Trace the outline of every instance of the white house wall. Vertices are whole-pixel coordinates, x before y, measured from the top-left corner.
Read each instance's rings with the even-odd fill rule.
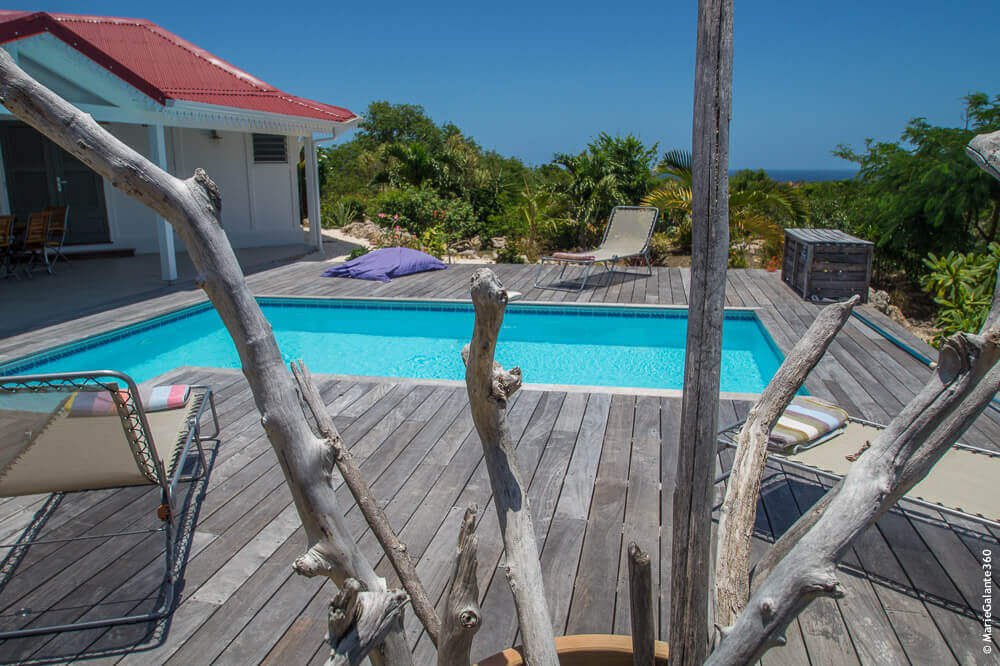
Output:
[[[297,175],[298,141],[290,132],[337,131],[332,124],[314,121],[317,127],[305,127],[310,121],[266,114],[234,110],[182,102],[166,108],[157,104],[107,70],[50,34],[39,34],[3,45],[15,58],[44,78],[49,74],[46,82],[95,118],[114,135],[145,156],[150,156],[148,122],[166,124],[167,160],[171,173],[188,178],[197,167],[202,167],[219,186],[223,196],[222,223],[234,247],[246,247],[304,243],[304,235],[299,224]],[[133,249],[138,253],[158,252],[155,216],[146,208],[104,182],[111,243],[77,249]],[[251,131],[259,125],[257,131],[287,134],[288,164],[253,164]],[[197,123],[220,126],[217,132],[189,127]],[[0,212],[7,210],[5,189],[0,183]],[[291,129],[295,123],[303,124],[303,128]],[[0,116],[9,113],[0,106]],[[177,249],[184,249],[178,237]],[[234,131],[238,124],[243,131]]]
[[[253,164],[251,136],[245,133],[218,131],[215,139],[210,131],[167,127],[166,132],[168,166],[174,175],[189,177],[197,167],[203,168],[219,187],[223,197],[222,225],[234,247],[253,247],[302,243],[304,238],[298,219],[297,190],[295,164],[295,140],[288,138],[289,164]],[[113,249],[134,249],[137,254],[158,252],[155,216],[151,210],[106,183],[105,191]],[[145,126],[120,123],[109,123],[104,126],[125,143],[142,154],[149,156],[149,133]],[[178,250],[183,250],[183,245],[178,237]]]

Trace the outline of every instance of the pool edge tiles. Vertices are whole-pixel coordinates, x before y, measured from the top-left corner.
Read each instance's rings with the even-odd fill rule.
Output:
[[[678,363],[676,353],[683,355],[687,308],[650,304],[611,305],[514,302],[506,309],[514,328],[501,335],[501,343],[535,345],[534,357],[511,350],[503,362],[539,368],[535,383],[540,386],[588,386],[596,384],[611,388],[664,392],[680,390],[684,359]],[[328,335],[352,335],[357,355],[376,360],[360,364],[340,361],[314,366],[315,373],[327,374],[428,379],[459,379],[465,371],[448,367],[453,350],[412,347],[426,340],[460,344],[464,331],[456,336],[455,316],[471,324],[472,302],[437,299],[391,299],[307,298],[263,296],[256,298],[274,326],[286,361],[302,356],[313,366],[310,350],[325,348]],[[232,349],[232,344],[210,303],[204,301],[137,322],[0,363],[0,374],[54,372],[81,369],[58,363],[61,358],[77,355],[76,364],[90,369],[111,366],[134,375],[139,382],[180,366],[239,368],[234,348],[230,354],[219,354],[220,339]],[[726,321],[747,321],[725,349],[752,359],[748,368],[758,367],[751,376],[736,368],[735,375],[724,369],[722,388],[728,393],[752,394],[761,390],[784,356],[753,308],[730,308],[725,311]],[[377,361],[385,349],[396,345],[395,312],[441,312],[424,320],[438,338],[420,338],[427,333],[401,334],[399,345],[416,364]],[[632,363],[632,351],[625,358],[630,369],[611,381],[595,380],[594,370],[612,362],[611,355],[631,348],[647,356],[644,366]],[[587,354],[579,364],[571,356],[547,364],[548,354],[568,345]],[[296,315],[294,310],[331,311],[369,310],[371,315],[342,316]],[[307,345],[296,345],[296,336],[313,335]],[[355,322],[325,330],[323,322]],[[529,322],[535,315],[552,319],[540,319],[541,330]],[[638,320],[664,320],[663,329],[657,324],[640,324]],[[172,324],[178,327],[161,333],[145,333]],[[135,339],[133,346],[117,342],[132,335]],[[380,322],[389,322],[391,328],[365,327]],[[589,337],[592,330],[602,330],[603,339]],[[178,336],[185,341],[181,347],[170,345]],[[201,315],[200,319],[184,324],[183,320]],[[742,346],[742,339],[750,340],[750,348]],[[654,350],[662,348],[671,360]],[[331,336],[331,345],[340,342]],[[190,353],[192,343],[197,353]]]

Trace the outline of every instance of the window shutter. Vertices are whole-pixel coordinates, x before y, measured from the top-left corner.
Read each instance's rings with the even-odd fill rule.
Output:
[[[286,137],[282,135],[260,134],[254,133],[252,136],[253,144],[254,162],[258,164],[265,163],[287,163]]]

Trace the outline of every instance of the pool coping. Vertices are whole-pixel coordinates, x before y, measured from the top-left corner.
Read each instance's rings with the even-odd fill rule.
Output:
[[[171,321],[179,314],[190,311],[189,317],[214,307],[209,298],[203,297],[193,302],[166,309],[145,319],[54,345],[17,357],[0,360],[0,375],[5,374],[3,368],[21,366],[38,357],[35,365],[77,352],[147,328],[153,328]],[[366,302],[390,304],[403,303],[419,303],[472,306],[471,299],[452,299],[412,297],[330,297],[274,295],[265,293],[253,295],[256,301],[276,300],[306,302]],[[660,397],[682,397],[683,389],[663,389],[648,387],[569,385],[545,383],[523,383],[522,388],[527,390],[554,391],[571,393],[594,392],[625,395],[642,395]],[[523,301],[517,298],[507,305],[567,309],[595,309],[689,311],[688,305],[668,304],[584,302],[562,303],[547,301]],[[451,379],[396,377],[368,375],[338,375],[334,376],[360,381],[365,379],[383,382],[387,381],[448,386],[465,386],[464,380]],[[757,313],[764,308],[748,306],[724,307],[724,312],[753,312],[757,324],[769,346],[781,356],[786,356]],[[761,393],[743,392],[719,392],[720,399],[739,400],[755,400]],[[63,352],[51,358],[43,358],[61,347],[67,347]],[[30,373],[31,365],[17,374]]]

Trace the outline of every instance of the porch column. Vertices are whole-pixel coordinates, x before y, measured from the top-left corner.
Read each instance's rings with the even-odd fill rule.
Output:
[[[322,238],[320,214],[320,202],[317,151],[317,147],[312,135],[304,137],[305,167],[307,210],[311,240],[316,249],[322,251]]]
[[[161,278],[168,282],[177,280],[176,258],[173,229],[169,223],[158,215],[156,221],[161,270]],[[165,171],[169,171],[167,165],[165,139],[165,130],[163,125],[148,125],[151,161]]]

